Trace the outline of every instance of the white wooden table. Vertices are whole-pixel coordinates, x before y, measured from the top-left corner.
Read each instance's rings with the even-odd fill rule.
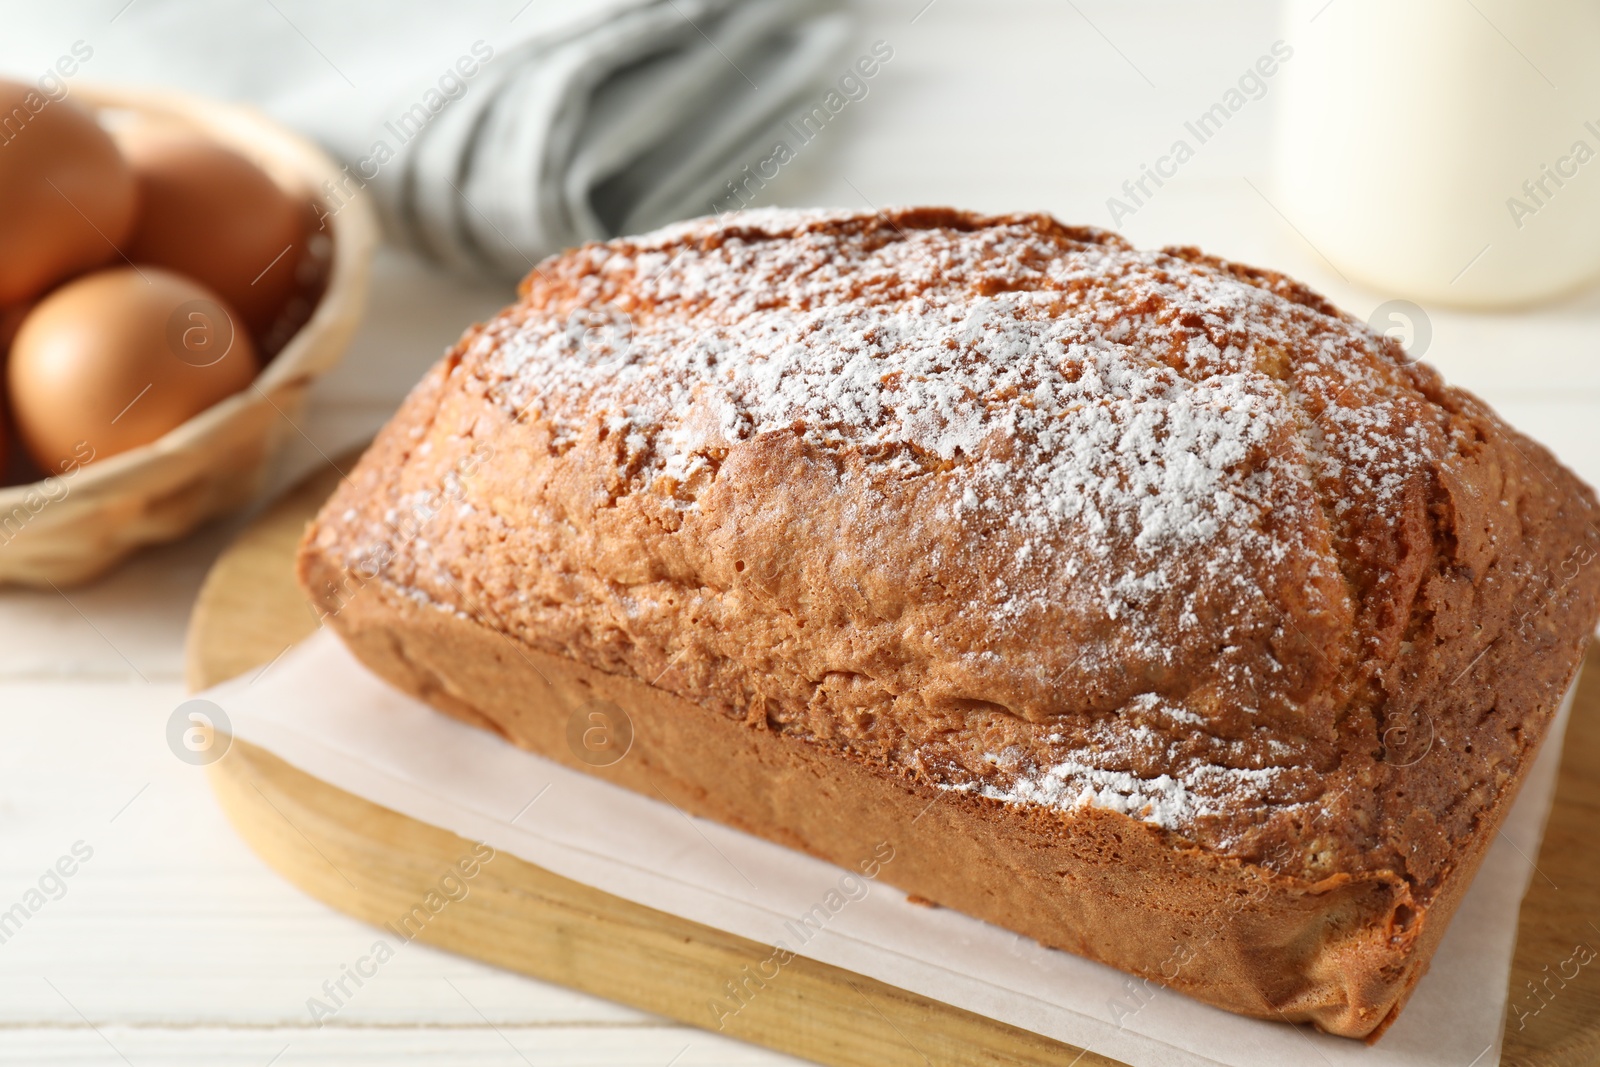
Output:
[[[0,1063],[294,1064],[371,1062],[694,1065],[795,1061],[413,944],[326,1027],[312,1027],[305,1002],[371,943],[371,932],[282,883],[235,839],[212,800],[202,772],[175,759],[163,736],[169,714],[182,699],[182,640],[190,603],[208,564],[239,526],[235,520],[136,559],[106,580],[65,594],[0,591],[0,911],[12,906],[78,841],[94,851],[64,888],[0,945]],[[865,99],[854,103],[763,193],[764,203],[858,206],[927,202],[994,210],[1047,209],[1065,220],[1107,224],[1106,198],[1163,149],[1196,103],[1213,98],[1274,41],[1315,27],[1278,27],[1275,5],[1258,0],[1200,5],[1048,0],[882,0],[864,11],[859,50],[882,38],[895,52]],[[1600,290],[1530,316],[1475,316],[1434,310],[1431,361],[1550,445],[1592,483],[1600,479],[1600,448],[1590,443],[1600,404]],[[368,322],[343,367],[323,382],[275,476],[279,488],[371,433],[458,330],[502,305],[510,290],[443,278],[397,252],[380,257]],[[1387,297],[1344,284],[1275,212],[1266,160],[1271,97],[1230,124],[1154,201],[1125,222],[1124,232],[1139,244],[1195,243],[1219,254],[1290,271],[1363,316]],[[116,29],[109,25],[95,47],[115,59]]]

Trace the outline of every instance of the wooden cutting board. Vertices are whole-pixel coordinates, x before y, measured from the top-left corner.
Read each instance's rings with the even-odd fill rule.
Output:
[[[695,1025],[713,1026],[709,1004],[724,997],[728,976],[759,965],[771,951],[758,943],[626,901],[502,853],[475,877],[471,894],[438,913],[423,929],[419,939],[493,964]],[[1523,902],[1501,1063],[1540,1067],[1600,1063],[1600,887],[1600,853],[1593,831],[1600,823],[1600,654],[1591,650],[1573,711],[1555,804],[1531,887]],[[473,845],[460,837],[371,803],[299,771],[259,747],[236,741],[208,770],[219,801],[240,834],[269,865],[307,893],[344,912],[378,925],[410,910]],[[799,957],[727,1022],[723,1033],[819,1062],[847,1067],[930,1067],[934,1065],[1108,1065],[1117,1062],[832,966]],[[291,578],[293,551],[305,525],[339,478],[331,469],[300,486],[255,522],[211,569],[198,598],[188,633],[187,681],[196,691],[270,663],[318,625]]]

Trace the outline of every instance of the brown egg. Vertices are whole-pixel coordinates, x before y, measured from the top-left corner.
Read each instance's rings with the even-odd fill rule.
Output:
[[[132,227],[136,204],[136,189],[132,173],[112,139],[88,111],[70,100],[50,100],[32,86],[0,79],[0,239],[0,307],[31,299],[65,278],[118,257],[117,247],[126,239]]]
[[[267,329],[291,297],[305,234],[299,202],[283,191],[264,171],[238,153],[202,136],[165,128],[135,126],[118,134],[137,179],[141,205],[127,252],[135,263],[148,263],[182,273],[213,289],[242,316],[252,334]]]
[[[257,371],[253,344],[234,316],[214,293],[188,279],[155,267],[106,269],[71,282],[45,297],[23,323],[12,346],[7,372],[13,415],[24,450],[46,471],[113,455],[152,441],[227,396],[248,386]]]

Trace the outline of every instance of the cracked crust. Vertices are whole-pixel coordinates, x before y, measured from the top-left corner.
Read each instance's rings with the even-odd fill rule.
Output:
[[[566,715],[602,688],[633,717],[642,743],[610,777],[841,863],[887,838],[915,857],[885,875],[908,890],[1247,1014],[1303,1019],[1351,1037],[1381,1033],[1415,983],[1533,758],[1599,612],[1593,493],[1478,402],[1294,281],[1182,249],[1139,253],[1114,236],[1036,216],[988,217],[924,208],[883,215],[759,212],[580,249],[541,264],[512,308],[469,333],[418,387],[309,530],[299,558],[303,585],[359,657],[402,688],[523,745],[591,771],[565,748]],[[937,822],[904,816],[941,796]]]

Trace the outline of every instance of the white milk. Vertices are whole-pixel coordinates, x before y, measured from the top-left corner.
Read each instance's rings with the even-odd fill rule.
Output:
[[[1600,3],[1557,0],[1287,0],[1284,33],[1296,53],[1283,67],[1276,166],[1282,210],[1309,241],[1344,273],[1383,292],[1424,301],[1475,306],[1527,303],[1571,290],[1600,276]]]

